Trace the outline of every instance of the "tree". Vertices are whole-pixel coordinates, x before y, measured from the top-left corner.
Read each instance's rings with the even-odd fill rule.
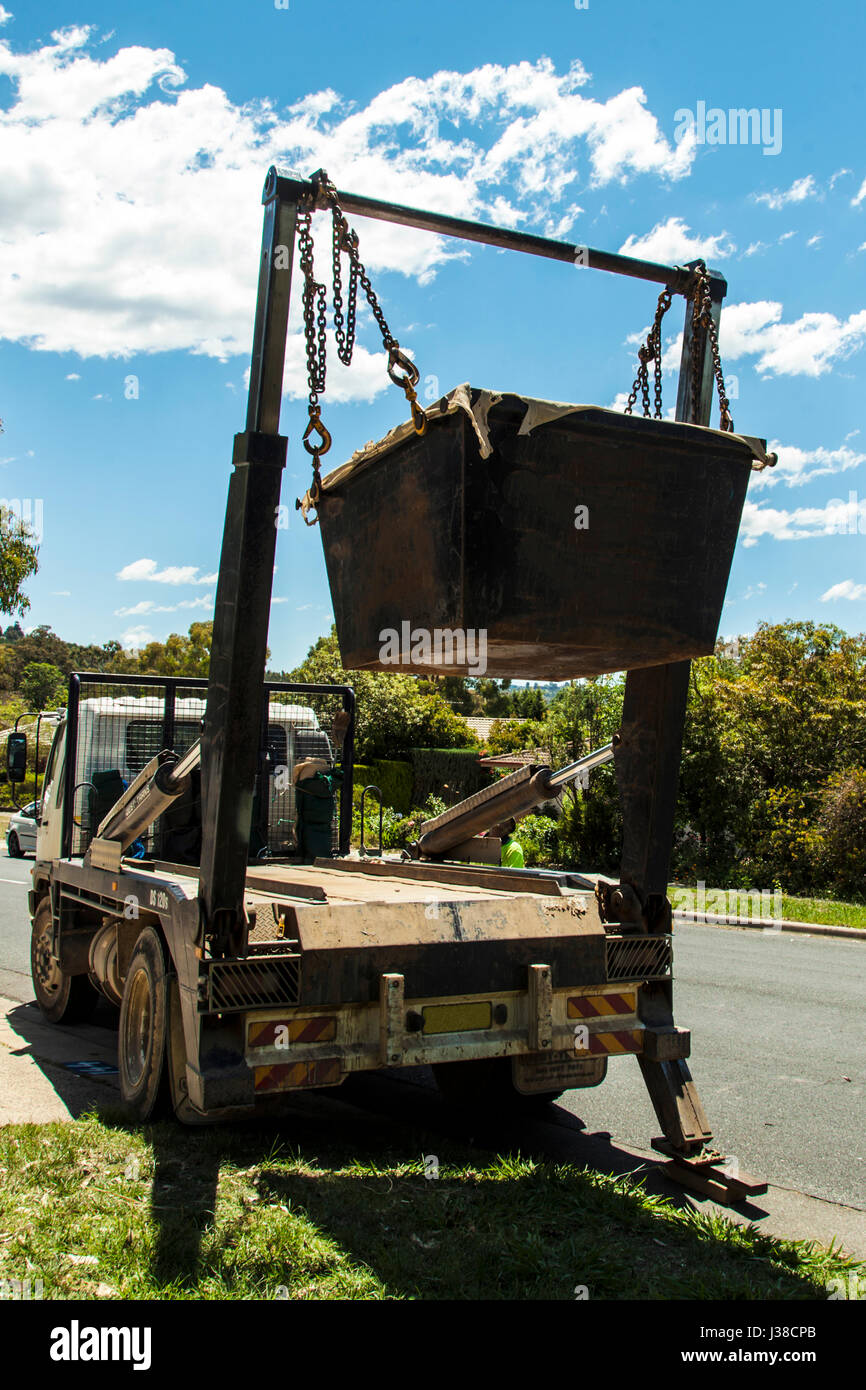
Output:
[[[40,711],[50,706],[65,705],[67,696],[67,688],[63,672],[51,663],[29,663],[24,670],[21,679],[21,693],[26,703],[34,710]]]
[[[496,717],[506,717],[512,715],[513,705],[513,697],[510,690],[511,683],[510,679],[497,680],[490,678],[477,678],[472,682],[477,698],[476,713]]]
[[[8,508],[0,505],[0,613],[12,615],[22,615],[30,608],[30,601],[23,592],[23,585],[27,579],[37,572],[39,543],[31,529]]]
[[[770,887],[776,880],[795,891],[824,887],[819,818],[826,779],[866,765],[866,637],[850,635],[830,624],[793,623],[760,625],[752,638],[739,640],[739,660],[726,660],[720,652],[693,664],[684,742],[674,868],[679,874],[748,886]]]
[[[426,674],[418,680],[419,688],[423,693],[439,694],[454,711],[462,715],[474,714],[477,701],[470,682],[466,677],[449,675],[443,676]]]
[[[187,636],[173,633],[164,642],[152,641],[136,652],[124,652],[115,644],[110,644],[117,649],[111,660],[110,670],[172,676],[182,675],[208,677],[213,631],[213,622],[196,622],[191,625]]]
[[[513,714],[524,719],[544,720],[547,711],[547,705],[541,690],[536,687],[527,687],[513,692],[512,696]]]
[[[827,881],[835,892],[862,900],[866,899],[866,768],[859,767],[831,775],[822,791],[818,825],[822,840],[820,854]]]
[[[464,721],[453,712],[439,693],[425,692],[416,678],[408,673],[383,673],[368,671],[345,671],[342,666],[336,630],[333,626],[330,635],[319,638],[310,650],[305,660],[290,676],[292,680],[351,685],[357,694],[355,749],[358,761],[390,756],[413,747],[457,748],[470,746],[477,742]]]

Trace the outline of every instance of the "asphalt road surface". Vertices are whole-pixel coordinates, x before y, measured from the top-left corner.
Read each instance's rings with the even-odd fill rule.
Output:
[[[691,1067],[718,1144],[746,1170],[760,1173],[773,1183],[828,1200],[866,1209],[866,943],[788,934],[688,925],[678,927],[675,937],[675,1018],[692,1031]],[[645,1149],[659,1128],[633,1058],[611,1059],[606,1081],[596,1089],[569,1092],[559,1104],[579,1118],[588,1133],[610,1134],[613,1143]],[[26,898],[31,860],[9,860],[4,846],[0,855],[0,994],[21,1002],[33,999],[29,970],[29,921]]]

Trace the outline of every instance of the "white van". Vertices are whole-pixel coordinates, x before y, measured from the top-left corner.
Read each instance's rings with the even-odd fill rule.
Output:
[[[121,781],[128,785],[149,761],[165,747],[164,697],[156,694],[152,697],[97,697],[82,699],[78,705],[77,753],[73,787],[73,855],[82,855],[108,807],[99,797],[101,783],[119,789]],[[260,856],[291,854],[296,848],[296,794],[291,772],[298,761],[315,756],[333,762],[333,748],[312,707],[272,702],[268,705],[268,776],[267,807],[259,807],[255,819],[265,828],[257,851]],[[61,805],[64,793],[66,720],[59,726],[46,764],[36,858],[50,860],[61,855]],[[174,705],[172,749],[181,756],[201,735],[206,705],[205,698],[181,696],[180,691]],[[147,850],[159,847],[160,829],[158,821],[149,834]],[[117,797],[109,791],[109,804]]]

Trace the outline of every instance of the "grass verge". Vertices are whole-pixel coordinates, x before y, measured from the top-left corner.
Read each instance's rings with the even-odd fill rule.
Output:
[[[0,1128],[0,1279],[42,1279],[44,1298],[199,1299],[575,1299],[583,1288],[590,1299],[824,1299],[828,1280],[865,1267],[806,1242],[785,1242],[646,1193],[634,1179],[614,1179],[589,1170],[513,1156],[488,1158],[458,1142],[407,1132],[377,1118],[353,1118],[351,1147],[336,1138],[335,1120],[313,1107],[286,1127],[252,1125],[185,1130],[171,1124],[136,1128],[116,1118],[87,1115],[74,1122]],[[430,1180],[425,1157],[433,1151],[438,1161],[438,1178]]]
[[[826,899],[812,898],[799,898],[783,895],[783,917],[790,920],[829,925],[838,925],[866,930],[866,904],[856,904]]]
[[[831,899],[797,897],[783,894],[781,915],[784,920],[866,929],[866,903],[852,903]],[[742,903],[740,910],[744,916],[749,916],[751,900],[747,889],[721,890],[727,893],[728,910],[735,913],[737,901]],[[685,888],[694,893],[695,884],[671,883],[667,894],[676,908],[679,901],[677,895]],[[718,890],[704,889],[705,910],[711,912],[716,911],[712,900]],[[775,909],[774,899],[771,894],[766,900],[766,905],[755,909],[762,912]],[[693,902],[687,910],[694,911]]]

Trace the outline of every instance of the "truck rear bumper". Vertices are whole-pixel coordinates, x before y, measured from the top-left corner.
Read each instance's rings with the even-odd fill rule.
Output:
[[[656,1049],[655,1035],[647,1048],[647,1032],[638,1014],[639,982],[583,989],[551,987],[549,967],[530,966],[527,990],[407,1000],[402,975],[382,975],[379,1004],[323,1008],[271,1009],[247,1014],[245,1022],[245,1060],[252,1073],[255,1095],[279,1091],[339,1085],[351,1072],[505,1057],[553,1059],[569,1087],[597,1084],[605,1072],[594,1060]],[[671,1044],[679,1055],[688,1055],[688,1035],[680,1032]]]

